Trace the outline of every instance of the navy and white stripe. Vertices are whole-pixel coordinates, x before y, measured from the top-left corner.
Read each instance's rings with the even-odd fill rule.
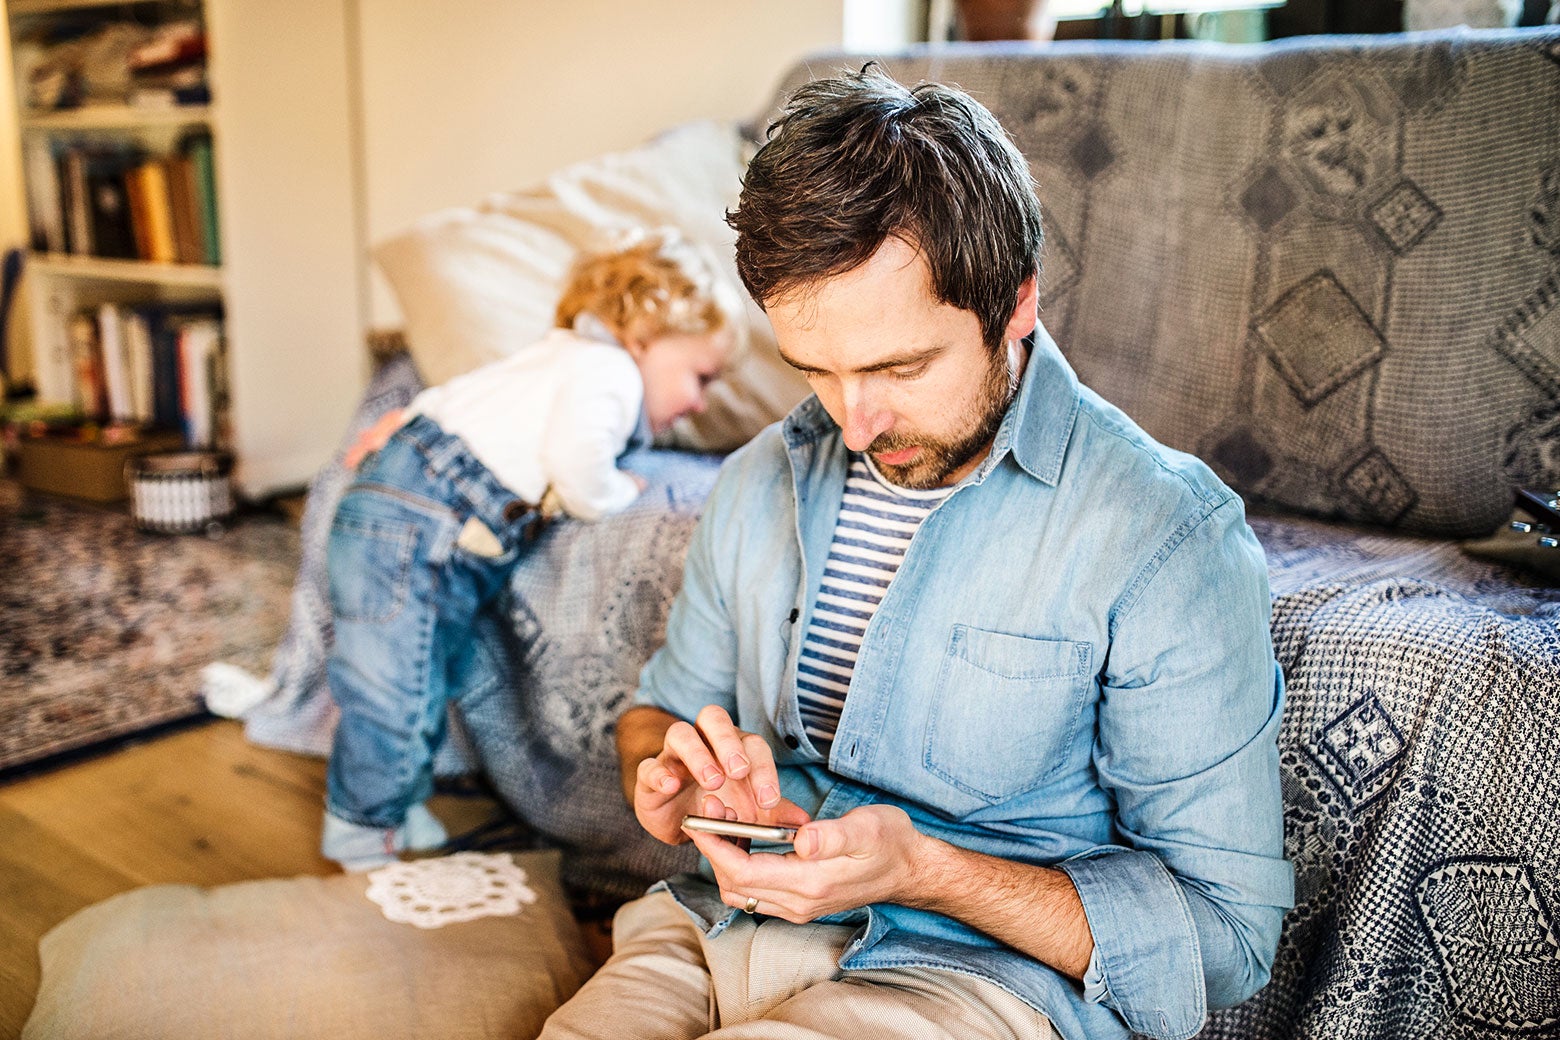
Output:
[[[836,732],[866,627],[881,602],[921,521],[952,491],[952,487],[913,492],[886,483],[864,455],[855,455],[848,473],[843,499],[823,577],[799,655],[797,683],[800,713],[807,735],[819,749],[826,752]]]

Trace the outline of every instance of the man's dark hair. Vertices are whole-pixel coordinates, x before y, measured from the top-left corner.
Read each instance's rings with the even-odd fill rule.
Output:
[[[871,63],[859,72],[807,83],[792,93],[745,175],[738,207],[726,217],[737,233],[737,268],[746,288],[760,304],[865,263],[890,235],[905,239],[925,255],[938,300],[977,314],[987,346],[997,350],[1024,280],[1038,275],[1043,241],[1039,207],[1029,166],[992,113],[961,90],[927,82],[908,90]]]

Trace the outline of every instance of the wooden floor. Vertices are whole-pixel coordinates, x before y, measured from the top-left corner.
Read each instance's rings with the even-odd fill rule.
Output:
[[[316,852],[324,786],[324,761],[258,748],[245,741],[241,724],[223,720],[0,787],[0,1038],[17,1036],[30,1011],[38,985],[37,942],[44,933],[77,910],[115,894],[144,885],[164,883],[219,884],[251,879],[328,874],[336,868]],[[455,834],[488,820],[496,807],[483,799],[436,797],[430,806]]]

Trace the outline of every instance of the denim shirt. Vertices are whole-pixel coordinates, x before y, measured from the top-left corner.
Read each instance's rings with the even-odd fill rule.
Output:
[[[915,966],[957,971],[991,980],[1043,1011],[1066,1040],[1146,1035],[1176,1040],[1198,1032],[1209,1008],[1237,1004],[1266,983],[1294,880],[1283,854],[1277,746],[1283,683],[1271,649],[1266,563],[1237,498],[1200,460],[1163,447],[1078,380],[1047,334],[1038,329],[1020,389],[986,460],[924,520],[866,633],[828,760],[805,734],[796,691],[797,656],[829,551],[850,457],[837,427],[814,397],[727,459],[694,538],[664,645],[643,670],[638,700],[690,721],[706,704],[719,704],[774,748],[784,794],[818,819],[874,803],[900,806],[921,832],[970,850],[1065,871],[1078,890],[1096,946],[1084,986],[949,916],[883,903],[826,919],[861,924],[840,965],[845,971]],[[720,901],[706,861],[702,874],[673,878],[668,887],[712,936],[736,913]]]

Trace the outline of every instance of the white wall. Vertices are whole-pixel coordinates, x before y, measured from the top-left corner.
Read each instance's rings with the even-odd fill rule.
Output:
[[[807,51],[841,46],[844,0],[444,0],[359,0],[365,231],[368,245],[436,209],[473,203],[489,192],[526,187],[564,164],[635,145],[677,123],[700,118],[747,118],[758,114],[788,65]],[[370,315],[374,326],[394,325],[399,319],[393,300],[376,274]]]

